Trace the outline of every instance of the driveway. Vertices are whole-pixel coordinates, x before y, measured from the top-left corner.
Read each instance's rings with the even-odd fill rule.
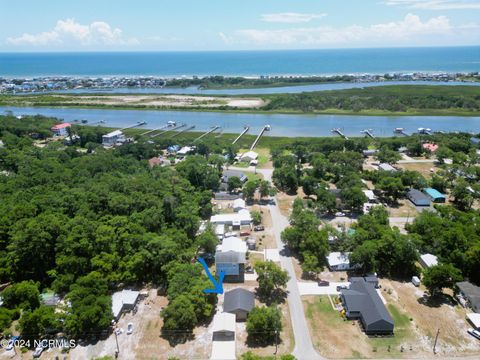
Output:
[[[335,289],[340,285],[348,286],[350,282],[330,282],[329,286],[320,286],[315,282],[297,282],[300,295],[338,295],[341,293]]]
[[[289,224],[287,218],[282,215],[277,205],[268,205],[272,218],[272,226],[274,230],[275,239],[280,253],[280,260],[282,268],[288,272],[290,279],[287,284],[288,298],[288,302],[295,341],[295,346],[293,354],[298,360],[310,360],[323,359],[315,350],[312,343],[308,326],[305,316],[301,295],[297,283],[296,276],[291,258],[286,256],[289,253],[281,239],[281,233]]]

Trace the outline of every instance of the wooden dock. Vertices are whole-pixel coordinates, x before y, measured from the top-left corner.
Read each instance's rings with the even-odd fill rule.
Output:
[[[364,129],[366,130],[362,130],[361,133],[362,133],[369,137],[373,139],[375,139],[375,137],[372,132],[372,129]]]
[[[212,133],[221,127],[219,126],[215,126],[213,127],[209,130],[195,139],[194,142],[197,142],[198,141],[204,137]]]
[[[179,135],[195,128],[195,125],[192,125],[187,128],[183,129],[180,131],[176,132],[169,137],[172,138],[173,138]]]
[[[158,133],[151,136],[153,138],[159,136],[168,132],[176,130],[184,127],[188,125],[186,124],[185,123],[180,125],[172,127],[173,128],[168,128]]]
[[[232,143],[232,145],[236,144],[241,138],[244,135],[248,132],[250,128],[248,127],[250,126],[245,126],[243,131],[240,134]]]
[[[138,122],[135,124],[130,125],[119,130],[121,130],[122,131],[133,128],[142,126],[147,124],[147,122],[145,121],[140,121],[142,122]]]
[[[346,140],[350,139],[338,128],[335,128],[330,131],[337,134]]]
[[[271,126],[269,125],[265,125],[261,130],[257,137],[252,144],[250,148],[250,150],[253,150],[256,146],[263,135],[266,131],[270,131],[271,130]]]

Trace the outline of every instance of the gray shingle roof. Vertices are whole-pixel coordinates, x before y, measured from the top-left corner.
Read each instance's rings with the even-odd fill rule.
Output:
[[[247,290],[241,288],[237,288],[232,290],[225,293],[224,302],[223,308],[225,312],[233,312],[237,310],[243,310],[249,312],[254,306],[255,301],[254,300],[254,294]]]
[[[349,312],[360,312],[363,324],[367,331],[373,330],[388,331],[393,331],[394,324],[393,320],[375,289],[374,285],[363,281],[354,281],[351,284],[349,289],[343,290],[341,292],[347,308]]]
[[[468,299],[472,307],[476,312],[480,311],[480,287],[477,286],[469,282],[465,281],[461,282],[459,282],[456,284],[459,289]]]

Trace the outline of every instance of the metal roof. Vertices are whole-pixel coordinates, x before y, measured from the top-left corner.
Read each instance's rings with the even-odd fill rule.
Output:
[[[407,196],[415,205],[420,204],[426,204],[430,205],[430,198],[426,195],[420,191],[416,189],[411,189],[407,192]]]
[[[214,316],[213,323],[213,332],[235,332],[236,324],[236,315],[224,312],[222,313],[218,313]]]
[[[480,287],[466,281],[462,282],[458,282],[456,285],[463,294],[469,301],[472,307],[476,312],[480,312]]]
[[[437,190],[433,188],[427,188],[423,190],[425,191],[424,192],[431,197],[435,199],[438,198],[445,198],[445,195],[441,193]]]
[[[253,293],[245,289],[241,288],[237,288],[232,290],[225,293],[224,299],[224,303],[223,308],[225,312],[233,312],[237,310],[243,310],[249,312],[254,306],[255,302]]]

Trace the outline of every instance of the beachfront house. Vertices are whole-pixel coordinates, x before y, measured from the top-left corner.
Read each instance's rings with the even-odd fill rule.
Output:
[[[66,136],[68,135],[68,131],[67,129],[71,127],[71,124],[69,123],[60,123],[62,124],[58,124],[52,127],[51,130],[53,132],[54,136]]]
[[[105,147],[111,147],[113,146],[122,144],[126,142],[126,138],[122,131],[120,130],[116,130],[102,136],[102,145]]]
[[[345,310],[345,314],[348,319],[359,319],[363,329],[367,335],[389,335],[394,333],[394,322],[391,316],[388,312],[374,285],[368,282],[363,278],[352,278],[348,289],[342,289],[340,297]]]
[[[433,188],[427,188],[425,189],[424,190],[425,194],[430,197],[431,201],[435,203],[445,203],[446,201],[446,196],[437,190]]]
[[[242,239],[235,237],[227,237],[223,239],[221,244],[217,246],[215,257],[216,273],[219,274],[223,272],[225,276],[224,279],[225,282],[243,282],[244,280],[245,265],[246,261],[247,245]]]

